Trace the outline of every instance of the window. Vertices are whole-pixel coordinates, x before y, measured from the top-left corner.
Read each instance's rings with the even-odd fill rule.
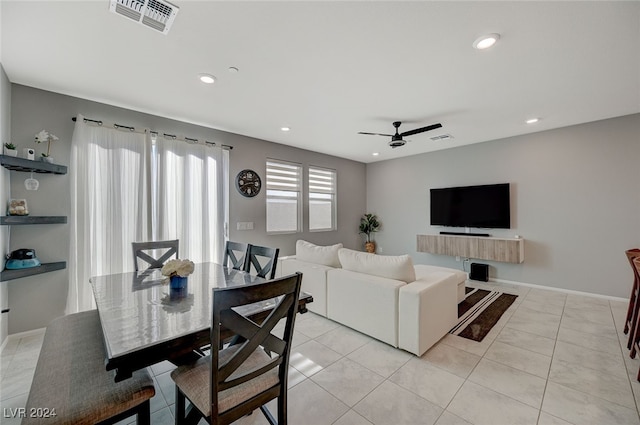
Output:
[[[291,163],[275,160],[267,160],[266,167],[266,186],[267,190],[266,203],[266,232],[281,233],[297,232],[301,231],[302,200],[301,193],[302,167],[298,164]]]
[[[308,189],[309,197],[309,231],[328,231],[337,229],[336,222],[336,171],[334,170],[313,167],[309,167]]]

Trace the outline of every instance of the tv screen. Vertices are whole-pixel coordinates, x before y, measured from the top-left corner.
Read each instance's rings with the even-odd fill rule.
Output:
[[[430,189],[430,196],[431,225],[437,225],[455,227],[493,228],[510,228],[510,187],[509,183],[500,184]]]

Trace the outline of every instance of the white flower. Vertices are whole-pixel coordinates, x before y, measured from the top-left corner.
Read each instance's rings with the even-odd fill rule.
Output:
[[[42,130],[37,134],[35,136],[35,142],[38,143],[48,142],[49,140],[50,135],[46,130]],[[56,139],[57,141],[57,136]]]
[[[161,269],[161,273],[166,276],[175,276],[186,277],[191,274],[194,270],[194,263],[187,259],[182,260],[178,259],[172,259],[167,262]]]
[[[50,154],[50,145],[51,141],[55,141],[59,140],[59,138],[53,134],[46,131],[47,130],[43,130],[36,134],[35,137],[35,142],[39,144],[42,143],[47,142],[47,152],[46,154],[42,153],[43,158],[44,157],[48,157]]]

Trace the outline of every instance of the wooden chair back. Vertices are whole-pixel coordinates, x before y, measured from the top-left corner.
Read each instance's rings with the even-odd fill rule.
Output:
[[[248,244],[230,241],[226,241],[223,263],[224,267],[229,267],[233,269],[239,270],[243,270],[245,265],[247,254],[248,249],[249,245]]]
[[[219,340],[221,327],[233,331],[241,340],[238,345],[221,351],[212,349],[211,364],[219,367],[211,367],[211,423],[230,423],[258,408],[262,410],[271,424],[276,422],[265,405],[269,401],[278,397],[278,424],[286,424],[287,386],[289,360],[295,319],[303,274],[298,273],[258,285],[229,288],[214,289],[211,347],[216,347]],[[277,367],[277,383],[228,410],[222,413],[218,411],[218,393],[259,378]],[[239,312],[243,306],[270,301],[276,304],[266,318],[259,324],[247,318]],[[265,361],[249,368],[240,366],[257,350],[266,351],[270,355],[263,354]],[[274,328],[285,317],[285,325],[281,338],[272,332]],[[228,350],[233,352],[221,360],[220,354]]]
[[[271,279],[275,277],[279,248],[272,248],[253,245],[250,244],[248,248],[244,270],[245,272],[252,273],[252,269],[255,270],[256,275],[264,278]]]
[[[139,261],[146,263],[145,269],[161,268],[167,260],[174,256],[178,259],[179,245],[179,240],[167,240],[165,241],[137,242],[132,242],[133,253],[134,259],[135,271],[139,271],[140,269]],[[158,251],[162,251],[159,256],[156,257]]]

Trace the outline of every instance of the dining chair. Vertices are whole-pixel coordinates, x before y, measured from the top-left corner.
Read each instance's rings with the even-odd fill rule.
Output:
[[[148,264],[145,269],[161,268],[167,260],[173,256],[178,259],[179,245],[179,240],[174,240],[159,241],[143,242],[132,242],[133,253],[134,259],[135,271],[139,271],[139,259]],[[159,256],[157,256],[157,251],[161,251]]]
[[[631,327],[633,327],[633,317],[636,305],[636,299],[638,296],[638,291],[640,283],[640,279],[638,278],[638,274],[634,265],[634,260],[636,257],[640,257],[640,249],[636,248],[624,251],[633,271],[634,279],[631,293],[628,306],[624,329],[624,334],[628,334]],[[629,350],[631,344],[629,341],[628,346]],[[630,336],[630,340],[633,333],[633,331]]]
[[[225,247],[223,263],[224,267],[230,267],[237,270],[243,270],[245,264],[246,256],[249,245],[244,243],[229,241],[227,241]]]
[[[640,338],[640,328],[639,324],[640,318],[640,289],[638,289],[632,293],[630,303],[632,307],[631,317],[629,325],[628,344],[627,346],[630,350],[630,357],[635,359],[636,354],[639,350]],[[635,256],[631,261],[634,271],[635,279],[640,282],[640,256]],[[638,377],[640,378],[640,371]]]
[[[263,278],[272,279],[275,277],[279,248],[272,248],[253,245],[250,244],[248,248],[244,270],[246,272],[251,273],[253,268],[258,276]]]
[[[218,346],[221,328],[230,330],[243,338],[242,342],[219,350],[213,350],[209,356],[198,359],[195,363],[178,367],[170,374],[176,385],[176,401],[175,406],[176,424],[197,423],[203,416],[210,424],[219,425],[229,424],[259,408],[271,425],[287,425],[287,386],[289,361],[294,325],[302,279],[302,273],[297,273],[258,285],[213,289],[213,307],[211,337],[211,347]],[[259,324],[241,315],[243,306],[271,301],[274,305],[268,316]],[[277,422],[265,404],[277,398]],[[273,333],[274,327],[285,317],[284,331]],[[186,399],[190,400],[190,407],[186,408]]]

